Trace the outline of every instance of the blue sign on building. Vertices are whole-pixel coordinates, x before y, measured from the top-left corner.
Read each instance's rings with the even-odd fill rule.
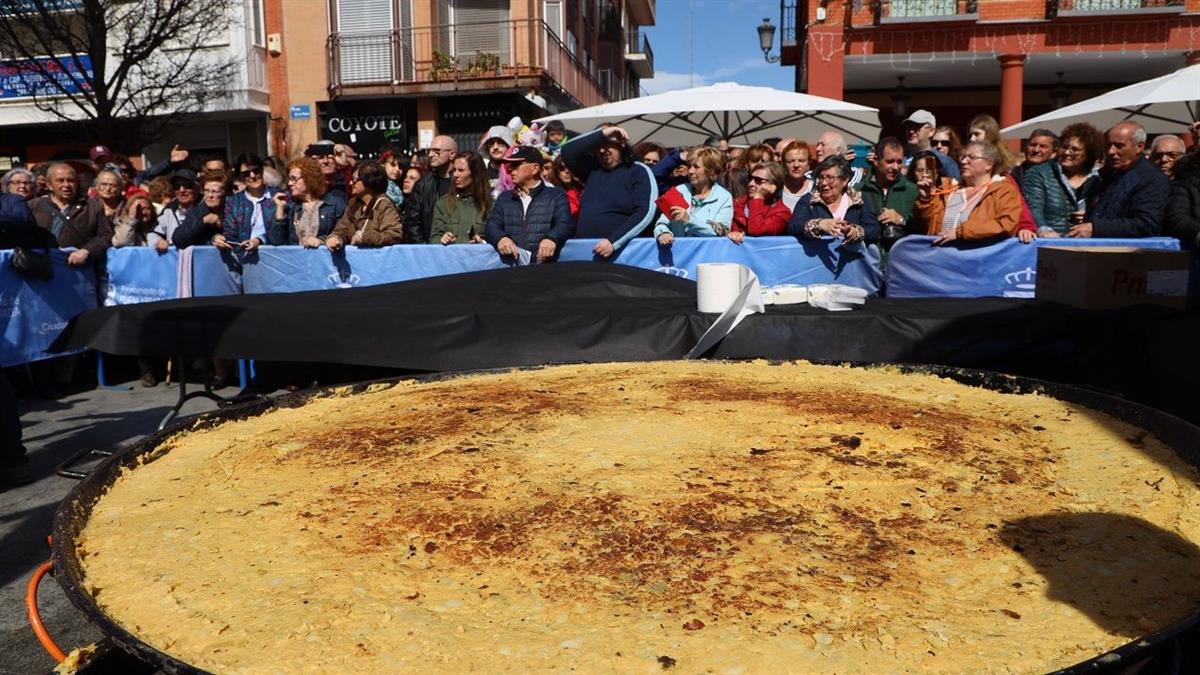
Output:
[[[290,119],[311,119],[311,106],[307,104],[290,105]]]
[[[76,58],[68,56],[0,62],[0,99],[7,99],[37,96],[51,96],[86,92],[90,87],[90,82],[93,77],[93,69],[90,57],[81,55]]]

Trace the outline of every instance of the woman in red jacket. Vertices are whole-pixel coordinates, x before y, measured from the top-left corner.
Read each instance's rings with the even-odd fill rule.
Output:
[[[731,232],[727,235],[733,242],[741,244],[745,236],[777,236],[786,234],[791,212],[781,198],[785,179],[785,172],[782,166],[775,162],[763,162],[754,166],[750,174],[748,195],[734,201],[734,217]]]
[[[575,177],[560,156],[554,160],[554,168],[550,182],[565,192],[568,200],[572,221],[577,221],[580,205],[580,196],[583,186],[579,179]]]

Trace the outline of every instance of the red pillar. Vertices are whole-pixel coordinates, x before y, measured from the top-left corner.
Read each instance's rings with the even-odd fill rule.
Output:
[[[1001,73],[1000,111],[999,124],[1003,128],[1019,123],[1023,118],[1023,69],[1026,59],[1026,55],[1002,55],[998,57],[1000,63]]]
[[[843,100],[844,92],[844,61],[845,41],[844,32],[840,26],[823,26],[810,30],[806,42],[807,93],[837,100]]]

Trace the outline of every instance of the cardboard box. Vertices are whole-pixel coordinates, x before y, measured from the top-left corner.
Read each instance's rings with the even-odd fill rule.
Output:
[[[1035,295],[1037,299],[1055,301],[1086,309],[1110,309],[1139,304],[1156,304],[1187,309],[1190,253],[1183,251],[1173,251],[1127,247],[1061,247],[1043,246],[1038,248],[1037,274]]]

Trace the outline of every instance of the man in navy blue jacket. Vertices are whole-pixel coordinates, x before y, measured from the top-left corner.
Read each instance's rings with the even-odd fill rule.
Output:
[[[576,237],[600,239],[593,251],[598,257],[607,258],[644,230],[653,220],[658,192],[653,172],[642,163],[632,161],[628,147],[628,135],[621,127],[607,126],[573,139],[563,146],[561,155],[568,168],[584,183],[576,232]]]
[[[1137,238],[1156,236],[1161,231],[1170,191],[1170,182],[1162,172],[1144,157],[1146,132],[1140,124],[1127,121],[1116,125],[1107,132],[1105,165],[1100,174],[1100,182],[1085,215],[1085,222],[1072,226],[1068,231],[1068,237]]]
[[[515,188],[498,195],[485,224],[485,238],[501,255],[517,257],[521,249],[528,251],[540,262],[553,260],[564,242],[571,236],[572,222],[568,200],[564,191],[545,184],[541,179],[542,155],[536,148],[526,146],[518,148],[501,161],[508,163]]]

